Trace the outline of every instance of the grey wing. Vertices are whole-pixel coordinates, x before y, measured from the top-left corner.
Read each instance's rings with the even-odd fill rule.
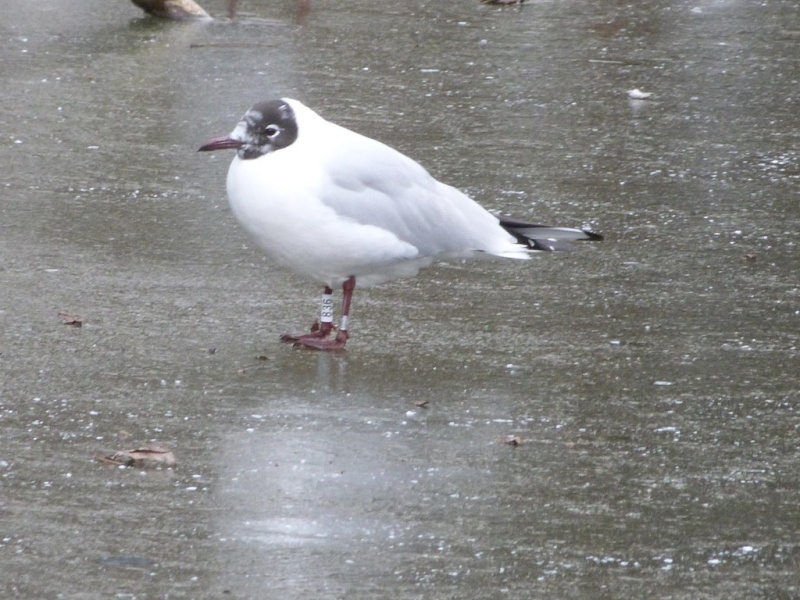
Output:
[[[499,225],[498,219],[455,188],[438,182],[418,163],[383,144],[363,137],[361,148],[336,157],[337,168],[332,170],[330,185],[323,191],[322,200],[339,214],[361,224],[379,227],[392,233],[400,239],[415,246],[423,256],[493,250],[498,244],[508,244],[512,238]]]

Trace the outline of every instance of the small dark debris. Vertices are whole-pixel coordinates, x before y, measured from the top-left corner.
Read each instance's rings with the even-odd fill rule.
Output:
[[[64,324],[70,325],[76,327],[81,327],[83,323],[82,318],[76,315],[72,315],[68,313],[62,311],[58,313],[58,315]]]
[[[521,445],[525,443],[525,441],[519,437],[515,435],[509,435],[504,439],[503,444],[511,446],[516,447]]]
[[[744,255],[745,260],[749,262],[754,262],[758,259],[758,255],[754,253],[748,253]]]
[[[415,401],[414,405],[420,408],[427,409],[429,406],[429,402],[430,401],[426,400]]]
[[[173,452],[168,447],[156,444],[148,444],[148,445],[130,450],[119,451],[107,456],[101,456],[99,455],[95,457],[99,462],[116,466],[122,466],[142,468],[175,467],[177,463]]]

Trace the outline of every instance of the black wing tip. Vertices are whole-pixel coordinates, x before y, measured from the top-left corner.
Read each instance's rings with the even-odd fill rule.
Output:
[[[559,227],[552,227],[547,225],[532,223],[504,215],[495,213],[494,216],[498,218],[501,226],[521,241],[527,241],[531,244],[535,244],[540,243],[544,245],[548,240],[543,236],[538,241],[536,235],[525,234],[518,230],[529,229],[559,229]],[[578,229],[572,229],[573,233],[579,231],[587,237],[581,238],[573,238],[572,241],[604,241],[604,236],[587,227],[582,227]],[[541,249],[547,249],[546,245]],[[563,228],[568,230],[570,228]]]
[[[587,237],[583,240],[579,241],[602,241],[605,239],[603,235],[596,232],[590,229],[586,228],[580,228]]]

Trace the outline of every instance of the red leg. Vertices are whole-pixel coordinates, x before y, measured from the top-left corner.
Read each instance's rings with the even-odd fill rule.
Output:
[[[318,337],[313,337],[303,336],[295,341],[295,346],[318,350],[326,351],[343,349],[349,337],[348,329],[349,325],[349,317],[352,299],[356,283],[354,276],[350,276],[342,285],[343,293],[342,315],[340,327],[335,338],[331,340]]]
[[[313,323],[309,334],[283,334],[280,339],[284,342],[289,342],[296,343],[306,339],[323,339],[329,336],[333,329],[332,295],[333,291],[330,287],[326,286],[323,293],[321,312],[321,319]]]

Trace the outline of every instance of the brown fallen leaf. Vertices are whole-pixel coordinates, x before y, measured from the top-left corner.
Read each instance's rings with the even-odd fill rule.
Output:
[[[427,409],[429,406],[429,401],[427,400],[422,400],[414,402],[415,406],[419,407],[420,408]]]
[[[171,449],[165,446],[156,444],[148,444],[148,445],[130,450],[119,451],[107,456],[96,456],[96,460],[105,464],[142,468],[175,467],[177,463],[174,454]]]
[[[81,327],[83,323],[82,318],[76,315],[72,315],[62,311],[57,314],[61,319],[63,323],[69,325],[77,327]]]

